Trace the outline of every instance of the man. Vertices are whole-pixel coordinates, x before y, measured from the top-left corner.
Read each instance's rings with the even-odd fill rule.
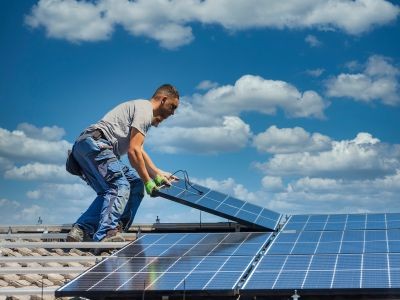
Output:
[[[119,231],[123,230],[127,231],[131,225],[135,215],[144,195],[144,189],[151,196],[158,187],[163,184],[170,185],[171,174],[158,169],[144,150],[143,146],[146,134],[151,125],[156,127],[164,120],[173,115],[179,104],[179,93],[171,84],[166,84],[159,87],[150,100],[134,100],[122,103],[110,111],[98,122],[88,127],[77,139],[67,161],[67,170],[71,168],[71,164],[77,163],[78,173],[97,193],[97,197],[85,212],[80,216],[67,236],[67,241],[81,241],[91,238],[95,241],[124,241]],[[140,178],[137,177],[134,171],[123,164],[120,159],[123,154],[127,154],[131,165],[137,172]]]

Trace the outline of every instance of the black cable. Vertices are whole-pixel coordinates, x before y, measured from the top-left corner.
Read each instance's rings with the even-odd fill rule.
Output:
[[[193,186],[193,185],[190,181],[188,173],[186,170],[177,170],[169,177],[171,177],[180,172],[183,173],[184,180],[186,190],[189,190],[189,187],[197,191],[198,194],[201,195],[203,194],[203,191],[200,190]]]

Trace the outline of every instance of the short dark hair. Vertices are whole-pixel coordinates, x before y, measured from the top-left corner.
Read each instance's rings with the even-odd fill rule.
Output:
[[[152,98],[156,98],[158,96],[162,94],[171,97],[179,99],[179,93],[178,91],[173,85],[169,84],[164,84],[157,88],[157,89],[153,95]]]

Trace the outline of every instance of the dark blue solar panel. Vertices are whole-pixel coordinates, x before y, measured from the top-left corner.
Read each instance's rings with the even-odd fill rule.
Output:
[[[341,231],[302,231],[284,230],[278,233],[275,239],[267,250],[268,254],[320,254],[339,253],[343,254],[374,253],[400,252],[400,229],[391,229],[389,230],[363,230]]]
[[[354,230],[379,230],[395,228],[400,229],[400,213],[375,213],[373,214],[354,214],[332,215],[294,215],[290,217],[284,228],[286,230],[295,230],[316,231],[321,230],[326,231],[331,230],[331,231]]]
[[[193,290],[223,290],[232,291],[244,274],[251,266],[255,258],[271,237],[272,233],[260,233],[236,232],[234,233],[194,233],[148,234],[141,236],[135,241],[119,251],[114,255],[102,261],[90,270],[57,291],[58,295],[75,295],[96,297],[106,290],[109,295],[117,295],[121,292],[128,293],[123,295],[136,295],[145,289],[147,293],[153,291],[157,292],[164,290],[172,291]]]
[[[172,182],[172,186],[163,188],[158,191],[157,195],[207,212],[225,218],[232,220],[245,225],[258,227],[263,229],[274,230],[277,228],[281,215],[275,212],[248,202],[243,201],[222,193],[214,191],[200,185],[194,184],[194,188],[190,186],[183,180]]]
[[[379,254],[341,254],[319,255],[273,255],[267,254],[263,256],[258,264],[252,271],[243,286],[244,291],[248,290],[271,289],[275,290],[312,289],[332,289],[387,288],[400,287],[400,264],[395,268],[389,268],[388,261],[390,262],[390,254],[384,253]],[[400,262],[400,255],[391,258],[395,264]]]

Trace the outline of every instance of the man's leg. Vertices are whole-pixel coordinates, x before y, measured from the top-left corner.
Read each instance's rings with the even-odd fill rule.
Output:
[[[122,215],[120,222],[122,226],[122,230],[126,232],[128,231],[133,221],[139,207],[144,196],[144,186],[143,182],[136,174],[133,170],[125,166],[123,170],[126,178],[127,178],[130,184],[130,193],[128,202]]]
[[[124,209],[129,196],[130,186],[122,170],[124,165],[120,162],[110,148],[110,143],[104,139],[95,140],[91,137],[87,137],[75,143],[73,154],[80,165],[87,181],[98,195],[94,201],[82,216],[78,220],[76,224],[86,231],[93,234],[93,240],[100,241],[106,236],[108,232],[117,228],[119,219]]]

